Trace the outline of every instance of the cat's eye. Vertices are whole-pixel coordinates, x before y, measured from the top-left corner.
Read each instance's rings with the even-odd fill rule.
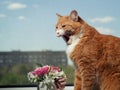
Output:
[[[57,25],[56,28],[57,29],[58,29]]]
[[[63,28],[67,25],[62,25],[62,29]]]

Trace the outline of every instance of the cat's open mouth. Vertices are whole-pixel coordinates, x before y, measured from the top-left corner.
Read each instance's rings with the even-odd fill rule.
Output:
[[[70,45],[71,44],[70,40],[70,36],[68,35],[64,35],[62,36],[67,45]]]
[[[71,45],[72,43],[72,41],[70,37],[74,34],[72,31],[73,30],[68,30],[64,33],[66,34],[62,36],[67,45]]]

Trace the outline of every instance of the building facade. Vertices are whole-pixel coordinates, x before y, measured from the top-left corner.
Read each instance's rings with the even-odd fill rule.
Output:
[[[63,51],[12,51],[10,52],[0,52],[0,66],[7,65],[12,65],[20,63],[33,64],[40,63],[44,65],[58,65],[56,66],[60,65],[64,66],[67,65],[67,56],[65,52]]]

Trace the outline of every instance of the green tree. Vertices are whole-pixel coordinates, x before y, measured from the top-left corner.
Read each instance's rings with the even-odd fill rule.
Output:
[[[67,77],[67,84],[73,84],[74,82],[74,71],[75,71],[73,66],[64,66],[66,67],[62,67],[62,68],[65,73]]]
[[[2,78],[0,82],[1,85],[12,85],[16,83],[17,83],[18,76],[12,73],[6,73]]]

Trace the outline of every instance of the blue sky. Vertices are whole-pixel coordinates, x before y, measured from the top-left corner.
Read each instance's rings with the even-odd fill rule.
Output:
[[[9,51],[13,50],[30,51],[52,50],[64,50],[66,49],[66,45],[62,38],[57,38],[55,34],[55,26],[57,19],[56,13],[58,13],[62,15],[69,15],[70,11],[74,9],[78,11],[80,17],[82,17],[87,23],[96,28],[102,33],[107,34],[111,34],[120,37],[120,4],[120,0],[0,0],[0,51]]]

